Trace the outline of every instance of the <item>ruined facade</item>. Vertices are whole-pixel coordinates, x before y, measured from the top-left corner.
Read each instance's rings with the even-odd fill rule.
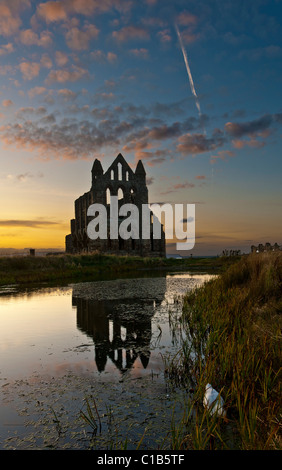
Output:
[[[134,172],[127,163],[123,156],[120,153],[105,173],[100,161],[95,159],[92,169],[92,182],[91,189],[75,201],[75,218],[71,220],[71,234],[66,236],[66,252],[71,253],[96,252],[118,254],[122,255],[129,254],[141,256],[158,257],[165,257],[165,233],[161,225],[161,239],[153,239],[153,233],[152,216],[150,222],[150,239],[142,239],[142,204],[148,205],[148,191],[146,183],[146,173],[142,161],[139,161]],[[118,196],[118,206],[128,203],[134,204],[138,207],[140,216],[139,223],[139,235],[138,239],[132,239],[124,240],[120,237],[117,239],[111,239],[109,229],[110,207],[110,196]],[[95,203],[101,204],[106,208],[108,216],[108,239],[100,239],[92,240],[88,237],[87,230],[87,226],[93,217],[87,216],[87,212],[90,205]],[[119,217],[118,224],[122,222],[123,218]]]
[[[253,253],[257,253],[275,251],[279,251],[282,249],[281,245],[280,247],[276,242],[274,245],[269,244],[271,243],[267,243],[265,244],[260,244],[257,246],[252,245],[251,248],[251,252]]]

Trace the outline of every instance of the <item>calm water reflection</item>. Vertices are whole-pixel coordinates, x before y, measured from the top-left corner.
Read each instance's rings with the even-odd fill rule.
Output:
[[[42,430],[48,426],[43,419],[54,406],[70,419],[75,419],[87,394],[95,392],[100,409],[108,410],[109,403],[115,408],[120,423],[126,422],[125,428],[128,432],[128,416],[136,424],[143,413],[152,414],[151,405],[158,398],[159,414],[165,422],[166,406],[162,401],[166,394],[162,356],[176,352],[181,345],[181,331],[171,331],[169,317],[181,314],[181,296],[187,291],[209,279],[209,275],[194,275],[182,273],[153,278],[124,279],[83,283],[60,288],[29,289],[21,293],[14,285],[0,289],[0,448],[45,448],[48,439],[57,442],[55,448],[82,448],[85,444],[81,438],[70,437],[66,431],[64,439],[58,440],[49,428],[47,439]],[[144,426],[136,427],[136,439],[144,430]],[[100,449],[107,445],[103,440],[99,443]],[[110,426],[105,424],[108,435]],[[52,419],[47,422],[54,427]],[[25,427],[27,419],[31,424]],[[130,434],[135,437],[135,431]]]

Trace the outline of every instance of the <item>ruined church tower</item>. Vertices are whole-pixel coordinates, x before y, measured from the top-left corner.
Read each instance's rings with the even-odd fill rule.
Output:
[[[71,253],[96,252],[117,254],[124,255],[129,254],[141,256],[151,256],[165,257],[165,238],[163,226],[161,232],[162,236],[160,240],[153,238],[153,234],[152,225],[150,228],[151,235],[150,239],[142,239],[141,235],[138,239],[134,239],[124,240],[120,238],[116,240],[111,239],[108,232],[108,239],[103,239],[91,240],[87,234],[87,227],[92,217],[87,216],[87,211],[90,205],[96,203],[102,204],[107,209],[108,219],[109,221],[110,205],[110,196],[117,196],[119,206],[129,203],[134,204],[138,207],[140,216],[139,225],[140,234],[142,234],[142,204],[148,205],[148,189],[146,183],[146,173],[142,162],[140,159],[134,172],[120,153],[105,173],[101,163],[98,159],[95,159],[92,169],[92,180],[91,189],[75,201],[75,218],[71,220],[71,234],[66,236],[66,252]]]

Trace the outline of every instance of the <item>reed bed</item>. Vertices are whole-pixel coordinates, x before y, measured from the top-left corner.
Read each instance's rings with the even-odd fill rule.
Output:
[[[175,449],[217,449],[268,450],[281,449],[281,331],[282,293],[282,252],[272,252],[245,256],[218,277],[195,291],[185,296],[181,321],[186,334],[186,339],[178,355],[165,361],[166,371],[169,378],[178,385],[185,386],[189,395],[185,415],[178,425],[173,425],[171,437],[171,446]],[[211,416],[208,409],[202,406],[206,383],[211,383],[224,399],[225,417]]]

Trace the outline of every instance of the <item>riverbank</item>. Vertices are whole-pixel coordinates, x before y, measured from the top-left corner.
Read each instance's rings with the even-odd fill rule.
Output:
[[[282,252],[272,253],[253,254],[243,258],[219,276],[191,294],[187,294],[184,299],[182,323],[187,339],[178,355],[167,361],[166,372],[171,381],[188,389],[191,394],[191,400],[182,421],[173,427],[172,438],[174,449],[202,449],[269,450],[281,449],[280,419],[281,413],[281,401],[280,388],[281,374]],[[206,384],[211,384],[224,401],[224,417],[211,414],[209,409],[203,405]]]
[[[239,259],[238,257],[190,258],[185,259],[167,258],[146,258],[131,256],[123,256],[95,254],[71,255],[66,254],[64,255],[41,256],[35,257],[29,256],[21,257],[17,256],[13,257],[0,257],[0,285],[20,284],[26,285],[34,283],[47,282],[69,282],[93,280],[98,276],[108,275],[110,272],[113,276],[144,270],[189,269],[196,271],[221,271]]]

